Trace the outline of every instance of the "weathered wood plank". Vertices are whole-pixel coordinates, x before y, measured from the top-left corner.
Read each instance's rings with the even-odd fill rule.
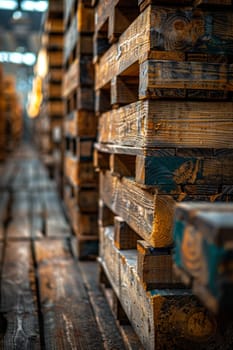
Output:
[[[100,262],[117,296],[137,335],[146,349],[164,348],[169,350],[176,349],[186,349],[191,346],[192,349],[212,349],[213,342],[220,349],[224,349],[232,346],[232,324],[226,325],[219,322],[206,310],[188,290],[166,289],[159,290],[145,291],[137,276],[136,269],[136,260],[130,251],[119,251],[110,241],[106,235],[105,241],[107,241],[106,246],[109,251],[108,254],[109,260],[100,259]],[[115,276],[118,270],[120,278],[117,284]],[[223,329],[224,335],[220,335]],[[193,340],[190,346],[190,339]]]
[[[56,266],[51,264],[45,265],[39,267],[39,279],[40,289],[41,309],[43,316],[46,349],[58,348],[69,349],[104,349],[102,340],[89,300],[88,295],[84,287],[82,278],[78,266],[71,260],[59,261]]]
[[[138,0],[138,4],[140,7],[140,12],[144,11],[145,7],[152,4],[157,5],[161,4],[162,5],[167,5],[178,6],[189,5],[187,6],[193,5],[194,7],[205,6],[211,6],[215,5],[223,7],[224,6],[228,6],[232,5],[232,0],[184,0],[178,0],[180,1],[172,0]]]
[[[164,97],[173,98],[171,97],[181,98],[190,97],[195,98],[195,90],[200,91],[197,98],[202,98],[202,91],[203,93],[203,99],[207,98],[205,91],[208,93],[212,91],[222,92],[233,91],[232,76],[232,72],[233,66],[224,63],[188,62],[165,61],[153,60],[144,61],[140,66],[139,85],[139,98],[159,98]]]
[[[73,156],[70,152],[66,152],[65,157],[65,166],[64,170],[65,174],[70,181],[74,186],[91,186],[91,187],[95,186],[97,182],[97,178],[92,161],[79,161],[77,156]]]
[[[188,283],[193,279],[193,290],[201,299],[203,303],[215,313],[230,313],[233,308],[232,301],[230,297],[232,288],[231,267],[233,252],[232,254],[233,210],[233,205],[229,204],[220,204],[200,205],[189,203],[185,205],[180,205],[177,209],[174,230],[174,239],[176,243],[176,247],[174,255],[174,260],[177,273],[180,275],[184,282]]]
[[[122,350],[126,348],[123,342],[115,321],[112,316],[111,312],[101,291],[98,284],[98,270],[96,262],[80,262],[79,265],[85,285],[87,289],[91,304],[94,310],[96,320],[101,333],[103,340],[105,350],[113,350],[111,349]]]
[[[35,249],[36,259],[37,264],[40,265],[53,262],[53,263],[58,260],[63,260],[70,259],[72,258],[68,241],[67,240],[57,239],[50,239],[46,238],[44,239],[39,241],[35,241],[34,245]]]
[[[96,135],[97,121],[93,112],[85,111],[79,111],[74,110],[66,116],[66,118],[64,122],[64,132],[66,136],[75,137],[85,137],[83,136],[95,137]]]
[[[86,212],[93,213],[97,212],[98,202],[98,190],[94,188],[82,188],[74,186],[67,181],[67,183],[64,188],[65,195],[66,201],[70,201],[75,203],[79,208],[82,212]]]
[[[121,216],[136,233],[154,247],[164,247],[172,244],[172,232],[174,208],[176,202],[192,200],[195,201],[227,201],[232,200],[232,196],[223,193],[209,194],[189,195],[184,193],[177,196],[175,195],[158,194],[155,188],[149,191],[141,188],[133,181],[124,177],[120,181],[117,177],[113,177],[109,172],[101,173],[100,174],[100,197],[109,208],[117,215]]]
[[[82,55],[80,59],[76,58],[75,60],[69,67],[65,74],[63,82],[63,96],[67,96],[78,87],[83,86],[92,86],[94,81],[94,74],[93,67],[91,59],[91,57]]]
[[[35,279],[30,248],[30,243],[21,241],[19,242],[7,242],[5,249],[5,259],[3,265],[1,284],[1,312],[4,313],[6,324],[5,334],[1,334],[3,344],[4,348],[31,349],[40,349],[40,342],[36,295]]]
[[[232,148],[232,143],[231,132],[233,120],[233,104],[230,102],[177,102],[173,101],[169,103],[165,101],[153,101],[147,100],[138,102],[104,113],[99,120],[99,132],[98,141],[101,143],[108,143],[126,146],[141,147],[168,147],[205,148]]]
[[[148,6],[125,31],[120,37],[118,43],[114,45],[104,54],[96,65],[96,90],[108,84],[114,76],[118,76],[128,68],[138,61],[142,62],[149,57],[156,59],[180,61],[184,61],[186,52],[198,52],[220,54],[232,54],[232,27],[233,23],[231,11],[222,11],[214,12],[191,8],[176,8]],[[210,40],[205,40],[207,34]],[[159,51],[158,54],[152,51]]]
[[[9,239],[30,239],[31,237],[31,221],[29,216],[20,216],[13,218],[13,219],[8,225],[6,229],[6,238]]]

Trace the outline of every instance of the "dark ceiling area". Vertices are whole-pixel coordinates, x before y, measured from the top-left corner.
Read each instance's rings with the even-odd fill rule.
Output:
[[[18,1],[18,8],[11,10],[6,10],[0,9],[0,51],[11,51],[28,52],[32,52],[36,53],[38,49],[40,37],[40,30],[43,14],[43,12],[27,11],[23,11],[20,5],[22,1]]]

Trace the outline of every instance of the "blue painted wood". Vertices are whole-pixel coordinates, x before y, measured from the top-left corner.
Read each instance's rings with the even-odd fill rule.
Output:
[[[228,309],[233,312],[233,301],[232,297],[233,293],[232,267],[233,261],[233,204],[199,204],[199,209],[197,203],[188,203],[190,204],[178,206],[175,215],[174,230],[173,230],[175,246],[173,258],[176,269],[180,274],[184,281],[188,281],[193,280],[193,290],[210,309],[217,313]]]

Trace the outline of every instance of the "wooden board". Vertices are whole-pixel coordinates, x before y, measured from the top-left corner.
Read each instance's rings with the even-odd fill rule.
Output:
[[[207,97],[211,98],[211,94],[217,98],[218,92],[220,92],[220,97],[222,96],[221,92],[233,91],[232,78],[232,66],[225,63],[187,62],[149,60],[144,62],[140,65],[139,86],[139,98],[175,98],[183,98],[187,97],[192,98],[206,99]]]
[[[186,350],[190,345],[190,338],[192,342],[192,349],[212,349],[213,342],[220,349],[231,348],[233,339],[231,334],[232,324],[224,327],[225,336],[221,336],[222,326],[197,300],[188,290],[165,289],[159,290],[145,291],[137,277],[136,268],[136,261],[130,251],[120,251],[109,242],[107,245],[110,250],[108,253],[109,261],[99,260],[125,312],[129,319],[131,324],[143,345],[147,350],[151,349],[162,348],[170,350],[177,348]],[[118,272],[120,278],[118,283],[113,274]]]
[[[78,206],[81,212],[92,213],[93,213],[97,212],[98,196],[98,190],[94,188],[82,188],[74,186],[68,181],[64,187],[64,197],[67,202],[69,201],[74,204]]]
[[[94,137],[96,136],[97,121],[93,112],[85,111],[78,111],[74,110],[73,112],[67,114],[64,123],[64,132],[66,136],[73,137],[81,137],[85,136]]]
[[[232,0],[184,0],[178,0],[180,1],[172,0],[138,0],[138,4],[140,7],[140,11],[144,11],[145,7],[151,4],[157,5],[161,4],[162,5],[167,5],[178,6],[189,5],[187,6],[193,5],[194,7],[203,6],[219,6],[223,7],[224,6],[228,6],[232,5]]]
[[[63,95],[65,96],[69,95],[71,91],[74,91],[77,87],[84,86],[92,86],[94,81],[94,74],[92,62],[90,56],[86,56],[82,55],[81,58],[75,60],[69,67],[65,74],[63,82]]]
[[[63,260],[70,259],[72,258],[68,240],[56,239],[50,239],[46,238],[44,239],[39,241],[35,241],[34,246],[36,257],[36,261],[38,265],[47,264],[45,263],[52,262],[56,263],[55,262],[60,259]]]
[[[144,188],[153,186],[157,187],[158,191],[172,192],[172,194],[190,191],[192,187],[192,193],[198,193],[202,187],[203,193],[206,189],[204,184],[209,185],[209,190],[213,186],[211,191],[217,190],[216,185],[231,184],[233,173],[233,154],[230,149],[224,156],[220,155],[214,155],[214,150],[208,150],[186,149],[186,154],[175,156],[180,153],[175,149],[154,149],[152,156],[141,156],[140,152],[146,151],[147,153],[148,149],[134,149],[139,154],[134,156],[132,147],[119,147],[116,151],[114,148],[106,149],[106,144],[95,144],[94,165],[97,171],[104,171],[109,170],[111,174],[120,177],[126,176],[134,178],[134,181]]]
[[[92,161],[84,161],[82,162],[78,161],[77,157],[72,155],[70,152],[66,152],[65,157],[65,166],[64,170],[65,174],[70,181],[74,186],[87,186],[91,187],[95,186],[97,182],[96,179],[96,175],[94,171],[94,169]]]
[[[71,260],[62,260],[55,265],[50,264],[39,267],[39,281],[41,305],[44,323],[44,331],[46,347],[48,349],[57,348],[72,349],[104,349],[102,340],[98,328],[89,300],[87,293],[83,285],[82,277],[77,265]]]
[[[232,200],[232,196],[219,194],[213,195],[206,194],[196,195],[182,195],[178,196],[172,195],[159,194],[155,192],[142,189],[133,181],[123,177],[120,181],[117,177],[113,177],[109,172],[101,173],[100,174],[100,197],[109,208],[117,215],[121,216],[134,231],[150,244],[154,247],[164,247],[172,244],[172,232],[174,208],[176,202],[192,200],[199,201],[224,201]]]
[[[101,334],[103,338],[104,346],[105,350],[110,350],[114,349],[117,350],[121,350],[125,349],[125,346],[116,324],[116,323],[112,316],[111,312],[101,291],[98,284],[98,267],[96,262],[80,262],[79,265],[85,285],[87,289],[91,304],[94,310],[99,329],[101,330]]]
[[[35,286],[35,275],[32,262],[30,247],[30,243],[21,241],[19,242],[7,242],[5,249],[5,256],[1,281],[1,311],[4,315],[6,324],[5,332],[1,333],[1,342],[5,348],[17,348],[40,349],[39,323],[38,321],[37,304]]]
[[[193,282],[193,290],[201,299],[203,303],[215,313],[230,313],[233,307],[230,296],[233,288],[230,268],[232,259],[232,239],[233,225],[232,221],[233,215],[233,205],[230,204],[200,205],[189,203],[178,206],[176,213],[176,217],[174,229],[174,238],[176,245],[174,256],[175,267],[178,275],[180,275],[183,281],[187,283]]]
[[[31,237],[31,222],[30,217],[26,216],[21,216],[14,218],[13,219],[8,225],[6,229],[6,235],[7,239],[30,239]]]
[[[137,16],[139,12],[137,5],[137,0],[134,0],[128,3],[124,1],[117,0],[113,1],[99,1],[95,8],[95,23],[94,56],[94,60],[97,60],[99,55],[104,52],[103,47],[103,42],[113,42],[117,40],[120,35],[124,32]]]
[[[226,11],[212,12],[193,8],[175,8],[148,6],[125,31],[120,37],[118,43],[113,45],[101,58],[96,65],[96,79],[95,88],[99,89],[109,83],[114,76],[118,76],[138,61],[142,62],[150,57],[159,60],[184,61],[186,52],[222,54],[231,54],[232,50],[232,12]],[[210,40],[206,41],[204,39],[207,34]],[[208,22],[214,24],[210,29]],[[125,74],[130,76],[130,71]]]
[[[233,121],[232,117],[233,105],[231,102],[179,102],[153,101],[148,100],[141,101],[104,113],[99,120],[99,132],[98,141],[101,143],[107,143],[135,147],[168,147],[205,148],[232,148],[231,130]]]

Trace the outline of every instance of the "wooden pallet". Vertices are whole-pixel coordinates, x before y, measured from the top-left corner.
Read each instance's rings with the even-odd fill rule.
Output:
[[[80,187],[76,185],[74,185],[67,179],[65,179],[64,194],[65,198],[64,196],[66,202],[76,203],[76,204],[83,213],[97,213],[98,207],[98,189],[95,187]]]
[[[174,238],[176,245],[174,256],[175,270],[178,275],[182,278],[183,282],[192,286],[193,291],[212,312],[219,313],[231,313],[233,307],[231,298],[232,290],[231,266],[233,253],[232,252],[232,239],[233,225],[232,218],[233,206],[230,204],[205,204],[188,203],[177,206],[175,215]]]
[[[225,34],[232,29],[232,12],[227,11],[217,12],[210,12],[206,10],[187,8],[161,8],[157,6],[148,6],[123,33],[120,37],[118,42],[111,46],[96,64],[96,78],[95,82],[96,98],[96,112],[101,113],[108,110],[113,106],[135,102],[139,99],[152,98],[159,99],[163,98],[190,99],[226,100],[230,97],[231,87],[232,56],[228,49],[232,44],[232,40],[228,37],[224,39]],[[205,36],[207,18],[212,18],[216,26],[208,35],[215,36],[223,46],[218,46],[217,41],[211,45],[201,42]],[[203,38],[199,34],[192,36],[191,31],[187,31],[187,22],[191,27],[196,28],[197,20],[202,29]],[[184,21],[182,29],[183,36],[181,37],[180,29],[174,23]],[[226,24],[223,32],[220,23]],[[218,21],[214,20],[217,13],[219,16]],[[224,42],[227,43],[224,49]]]
[[[66,32],[65,36],[64,59],[65,64],[67,63],[71,64],[74,58],[83,54],[90,55],[92,54],[92,41],[94,21],[94,13],[93,9],[87,1],[80,1],[70,4],[68,9],[69,13],[66,14],[65,19]]]
[[[102,268],[116,295],[134,330],[145,348],[150,349],[164,348],[169,349],[187,349],[187,347],[194,349],[212,349],[213,342],[220,349],[230,348],[232,345],[231,324],[227,325],[227,323],[223,329],[218,322],[198,301],[188,290],[176,289],[156,289],[149,291],[145,291],[137,275],[136,264],[136,259],[131,250],[118,250],[114,245],[112,237],[109,233],[108,227],[104,231],[101,244],[105,244],[105,256],[99,259]],[[220,335],[222,331],[224,328],[224,336]]]
[[[139,14],[139,10],[137,6],[137,1],[135,0],[128,2],[121,0],[109,1],[111,0],[105,1],[101,0],[96,4],[95,9],[95,22],[94,45],[94,62],[97,62],[101,55],[108,49],[110,44],[116,41],[119,37],[127,28]]]
[[[99,232],[101,244],[100,245],[99,256],[105,260],[105,255],[109,254],[108,247],[103,242],[104,240],[102,236],[106,233],[105,227],[108,227],[109,232],[116,248],[122,251],[125,250],[130,251],[135,258],[137,263],[137,271],[138,277],[145,290],[168,288],[183,288],[180,279],[176,277],[172,269],[172,246],[167,248],[154,248],[145,241],[141,239],[139,235],[120,217],[115,215],[104,203],[101,199],[99,202]]]
[[[163,190],[166,192],[173,191],[174,194],[189,191],[194,193],[205,189],[205,186],[209,186],[210,191],[214,189],[215,186],[228,185],[232,184],[233,166],[233,155],[232,150],[218,151],[211,149],[155,149],[127,147],[96,143],[94,154],[94,165],[97,171],[110,171],[112,175],[120,178],[124,176],[133,178],[136,183],[144,188],[154,186],[158,189]]]
[[[159,192],[157,188],[151,188],[151,190],[147,190],[139,187],[132,179],[124,177],[120,179],[116,176],[112,176],[110,172],[106,171],[107,172],[100,172],[100,196],[108,207],[117,215],[121,216],[135,231],[138,234],[151,245],[154,247],[165,247],[171,245],[173,241],[172,232],[174,209],[176,202],[192,200],[195,201],[232,201],[231,189],[228,189],[229,192],[212,194],[203,192],[197,195],[191,194],[180,195],[166,194],[163,192]]]

